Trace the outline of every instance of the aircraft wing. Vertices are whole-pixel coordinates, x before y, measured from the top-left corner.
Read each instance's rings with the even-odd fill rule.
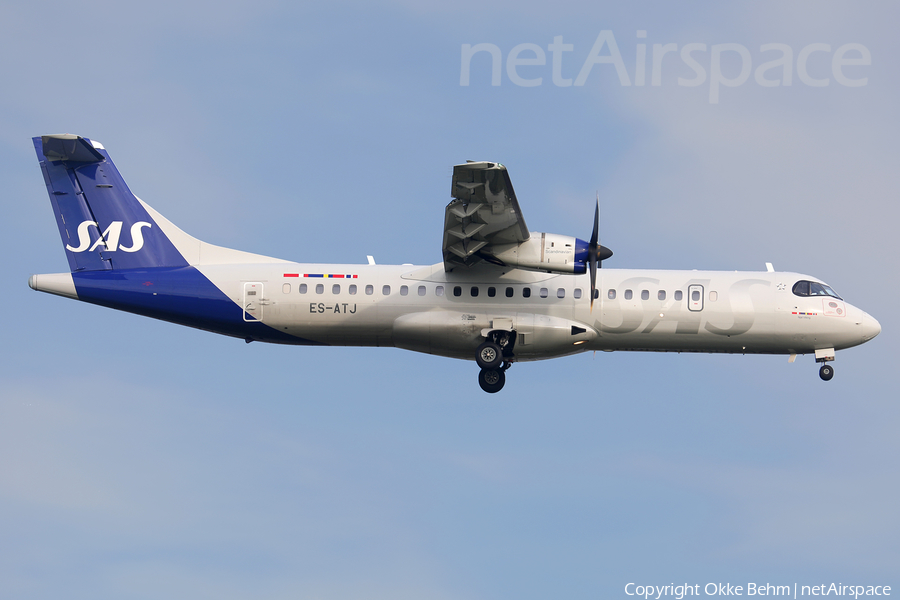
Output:
[[[446,206],[443,242],[443,255],[445,270],[450,271],[459,266],[471,266],[483,261],[494,262],[495,249],[501,246],[520,243],[530,238],[530,234],[522,216],[506,167],[499,163],[485,162],[469,162],[454,166],[451,189],[452,201]]]

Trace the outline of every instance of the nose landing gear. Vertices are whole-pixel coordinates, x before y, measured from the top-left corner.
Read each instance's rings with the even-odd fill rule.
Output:
[[[822,363],[819,373],[820,378],[824,381],[830,381],[834,375],[834,368],[828,365],[828,361],[833,361],[835,358],[835,352],[833,348],[827,348],[823,349],[818,349],[815,351],[816,363]]]

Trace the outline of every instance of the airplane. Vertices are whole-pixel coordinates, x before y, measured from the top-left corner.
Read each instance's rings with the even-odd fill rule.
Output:
[[[528,230],[505,165],[494,162],[468,162],[454,166],[443,231],[443,261],[429,266],[362,264],[304,264],[212,245],[188,235],[131,192],[102,144],[79,135],[59,134],[32,138],[70,267],[69,273],[31,275],[28,283],[32,289],[246,340],[295,345],[386,346],[477,362],[479,387],[490,394],[502,390],[511,365],[590,351],[648,351],[753,354],[814,355],[822,381],[832,379],[835,351],[868,342],[882,331],[877,320],[846,301],[820,279],[798,273],[774,271],[770,262],[764,272],[611,269],[600,267],[613,253],[599,243],[599,198],[590,240]]]

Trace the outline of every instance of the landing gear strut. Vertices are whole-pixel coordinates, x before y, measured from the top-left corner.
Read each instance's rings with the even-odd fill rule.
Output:
[[[478,380],[480,386],[486,393],[495,393],[500,391],[505,385],[505,371],[510,368],[511,362],[505,362],[502,367],[490,368],[482,368],[479,374]]]

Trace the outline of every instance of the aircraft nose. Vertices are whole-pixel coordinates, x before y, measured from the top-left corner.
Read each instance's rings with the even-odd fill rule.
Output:
[[[862,322],[863,336],[863,342],[868,341],[877,336],[881,331],[881,325],[877,320],[866,313],[864,313]]]

